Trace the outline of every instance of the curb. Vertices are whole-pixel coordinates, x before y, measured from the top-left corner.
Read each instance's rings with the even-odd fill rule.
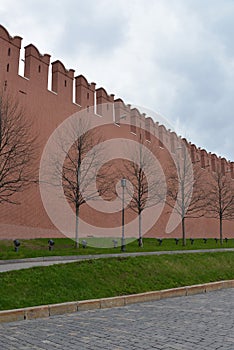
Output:
[[[64,303],[23,308],[19,309],[0,311],[0,323],[35,319],[40,318],[47,318],[55,315],[59,315],[91,310],[125,306],[136,303],[141,303],[143,302],[160,300],[168,298],[186,296],[210,292],[222,289],[234,288],[234,280],[229,280],[225,281],[221,281],[195,285],[176,288],[129,295],[105,298]]]

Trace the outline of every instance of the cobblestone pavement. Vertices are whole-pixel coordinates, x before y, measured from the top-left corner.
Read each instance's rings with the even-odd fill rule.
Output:
[[[234,289],[213,292],[186,297],[182,297],[131,305],[126,307],[88,311],[68,315],[56,316],[46,319],[24,321],[5,324],[0,324],[0,350],[6,350],[46,350],[62,349],[67,350],[103,350],[107,349],[112,350],[154,349],[169,350],[213,350],[217,349],[234,350]]]

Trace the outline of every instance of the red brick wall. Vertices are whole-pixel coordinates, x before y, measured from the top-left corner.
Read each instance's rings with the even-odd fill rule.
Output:
[[[178,137],[175,133],[156,123],[148,116],[143,115],[136,109],[132,109],[120,99],[114,100],[114,95],[107,93],[103,87],[96,89],[96,83],[89,83],[83,75],[74,77],[74,69],[67,70],[63,64],[57,60],[50,65],[50,54],[41,55],[36,47],[31,44],[25,47],[24,70],[24,78],[18,74],[21,45],[21,38],[16,36],[12,38],[4,27],[0,26],[0,84],[2,89],[14,95],[26,109],[26,113],[33,122],[33,132],[38,133],[39,150],[37,155],[38,165],[34,173],[38,175],[39,162],[44,145],[55,128],[70,115],[82,109],[93,110],[93,106],[96,105],[96,114],[105,115],[113,119],[113,125],[103,129],[106,138],[119,137],[129,138],[133,140],[139,136],[139,126],[145,123],[146,130],[145,137],[149,139],[149,132],[157,138],[160,162],[165,167],[169,158],[165,146],[173,152]],[[1,204],[0,219],[0,238],[27,237],[49,237],[61,235],[51,222],[46,213],[41,200],[38,186],[34,185],[24,192],[16,195],[21,201],[20,205]],[[217,219],[189,219],[186,224],[188,237],[218,236],[218,230]],[[233,163],[229,163],[225,160],[198,148],[194,145],[188,144],[191,149],[194,160],[204,167],[204,172],[212,171],[219,163],[227,169],[233,170]],[[114,224],[118,225],[121,219],[120,212],[112,216],[104,214],[96,215],[91,209],[82,207],[82,216],[91,218],[94,223],[101,226]],[[159,237],[180,236],[181,230],[179,226],[172,234],[165,235],[165,229],[169,215],[165,208],[164,213],[158,223],[148,232],[148,236]],[[232,233],[232,223],[224,222],[224,236],[230,237]],[[123,125],[120,118],[124,115],[134,123],[133,129]],[[52,70],[52,86],[48,88],[48,78],[49,70]]]

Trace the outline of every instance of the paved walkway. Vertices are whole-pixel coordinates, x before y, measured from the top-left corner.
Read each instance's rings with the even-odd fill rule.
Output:
[[[0,346],[1,350],[56,350],[60,349],[67,350],[147,350],[153,349],[168,350],[234,350],[234,289],[229,289],[195,296],[174,298],[110,309],[95,310],[60,316],[55,316],[48,319],[42,319],[4,324],[0,324]]]
[[[197,253],[216,252],[230,252],[230,251],[234,252],[234,248],[223,248],[219,249],[213,249],[191,250],[165,251],[147,252],[126,253],[107,254],[91,255],[69,256],[60,256],[46,257],[34,258],[7,260],[0,260],[0,272],[3,272],[13,270],[17,270],[29,268],[37,266],[47,266],[57,264],[66,263],[85,260],[90,259],[109,258],[114,257],[124,257],[139,256],[156,255],[160,255],[183,254]]]

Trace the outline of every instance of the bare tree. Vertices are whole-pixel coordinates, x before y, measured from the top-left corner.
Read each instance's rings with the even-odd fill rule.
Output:
[[[128,207],[133,211],[138,214],[138,242],[140,247],[143,247],[142,230],[142,213],[147,208],[155,206],[160,203],[165,199],[166,190],[165,185],[165,181],[163,181],[162,174],[157,156],[157,149],[153,141],[145,143],[140,134],[140,138],[134,148],[130,152],[133,154],[130,154],[132,161],[124,162],[123,175],[132,185],[126,187],[127,193],[132,197]]]
[[[36,181],[33,178],[33,166],[35,147],[35,143],[36,137],[33,136],[32,129],[32,124],[26,116],[26,112],[16,99],[16,98],[3,92],[0,95],[0,203],[8,202],[9,203],[16,204],[20,203],[14,197],[15,194],[24,190],[31,182]]]
[[[219,169],[215,172],[212,172],[210,179],[210,181],[207,185],[206,210],[206,216],[219,219],[219,226],[220,244],[223,245],[223,220],[234,220],[234,184],[232,179]]]
[[[182,141],[182,146],[178,148],[175,154],[174,159],[174,167],[170,167],[170,171],[168,177],[167,204],[179,215],[181,219],[182,237],[182,243],[185,247],[186,243],[186,231],[185,222],[188,217],[192,218],[196,217],[200,217],[204,215],[204,200],[205,196],[204,191],[204,177],[201,168],[197,164],[193,164],[191,160],[189,152],[185,143]]]
[[[79,249],[79,221],[80,209],[82,205],[91,200],[96,200],[99,196],[104,194],[105,182],[104,172],[98,171],[103,162],[103,150],[101,144],[101,137],[99,136],[97,131],[89,130],[89,122],[84,118],[79,118],[73,122],[69,129],[60,136],[59,141],[57,145],[58,151],[64,155],[63,159],[65,159],[62,165],[59,163],[57,159],[53,159],[53,166],[55,166],[55,172],[54,176],[56,179],[61,178],[65,197],[75,210],[76,223],[75,224],[75,247]],[[68,151],[65,145],[68,132],[74,141],[74,142]],[[97,184],[98,190],[89,185],[95,182]]]

